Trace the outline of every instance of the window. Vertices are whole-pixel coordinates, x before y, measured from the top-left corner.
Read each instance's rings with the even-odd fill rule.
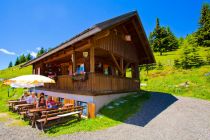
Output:
[[[81,115],[87,116],[87,103],[86,102],[78,101],[76,103],[77,106],[83,106],[83,114]]]

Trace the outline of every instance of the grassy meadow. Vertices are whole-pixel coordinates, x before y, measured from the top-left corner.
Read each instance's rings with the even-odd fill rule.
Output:
[[[181,96],[185,96],[198,98],[208,100],[210,100],[210,74],[208,77],[207,75],[210,71],[210,65],[205,65],[197,68],[187,69],[176,68],[172,65],[174,65],[174,59],[181,57],[182,49],[177,49],[179,50],[164,53],[160,57],[159,53],[155,53],[155,57],[157,64],[156,69],[150,70],[148,72],[144,69],[141,70],[141,77],[140,77],[142,85],[146,84],[146,86],[142,86],[141,89],[151,91],[155,91],[167,93]],[[206,55],[208,54],[206,53],[210,51],[210,48],[200,47],[199,48],[199,54],[203,60],[206,60]],[[189,85],[187,87],[183,86],[186,81]],[[161,64],[160,66],[158,65]]]

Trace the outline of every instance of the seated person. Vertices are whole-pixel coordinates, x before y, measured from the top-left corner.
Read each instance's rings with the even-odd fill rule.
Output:
[[[48,99],[46,103],[47,104],[47,108],[50,108],[57,109],[58,107],[55,101],[53,99],[52,101],[52,96],[48,96]]]
[[[45,96],[40,96],[37,106],[37,108],[46,108],[46,101],[44,97]]]
[[[22,101],[26,101],[28,97],[28,92],[26,90],[20,100]]]
[[[32,104],[36,105],[37,99],[36,94],[33,92],[26,100],[26,101],[28,104]]]
[[[45,97],[45,96],[43,92],[41,93],[40,94],[40,99],[41,97]]]

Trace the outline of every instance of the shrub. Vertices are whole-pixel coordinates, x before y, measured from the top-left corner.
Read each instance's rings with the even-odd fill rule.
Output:
[[[157,67],[158,70],[162,70],[163,68],[163,66],[161,62],[158,62]]]
[[[197,48],[193,45],[188,45],[190,44],[183,46],[184,48],[183,47],[183,52],[180,59],[178,59],[174,60],[174,66],[176,67],[180,67],[186,69],[188,69],[194,67],[198,67],[202,65],[203,65],[203,59],[202,61],[200,54],[199,56]]]
[[[206,63],[209,64],[210,64],[210,52],[208,50],[206,57]]]
[[[180,63],[179,59],[175,59],[174,61],[174,65],[176,68],[180,68]]]

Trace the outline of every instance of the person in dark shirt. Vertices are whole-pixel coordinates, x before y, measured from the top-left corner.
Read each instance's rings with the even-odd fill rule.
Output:
[[[46,101],[44,97],[45,96],[41,96],[37,105],[37,108],[46,108]]]

